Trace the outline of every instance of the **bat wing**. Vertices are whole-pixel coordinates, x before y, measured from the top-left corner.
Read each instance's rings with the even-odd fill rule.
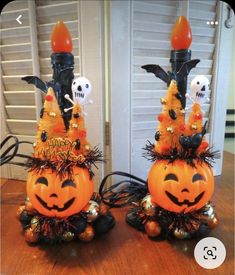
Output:
[[[169,83],[169,76],[159,65],[151,64],[147,64],[149,65],[145,65],[140,68],[142,68],[146,70],[148,72],[152,73],[157,77],[164,81],[165,83]]]
[[[176,74],[176,77],[177,81],[181,81],[182,80],[188,75],[192,68],[196,67],[196,65],[201,61],[198,59],[193,59],[195,60],[190,60],[184,63]]]
[[[46,83],[41,80],[41,79],[36,76],[26,76],[21,79],[25,81],[29,84],[33,84],[34,85],[41,90],[46,93],[47,91],[47,87]]]

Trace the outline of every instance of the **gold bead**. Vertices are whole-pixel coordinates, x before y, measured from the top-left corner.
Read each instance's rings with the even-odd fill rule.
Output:
[[[25,210],[29,213],[35,213],[36,211],[33,206],[31,202],[29,201],[25,203]]]
[[[174,231],[174,236],[179,239],[184,239],[188,237],[190,235],[188,233],[181,229],[176,228]]]
[[[99,215],[99,206],[97,202],[90,200],[86,207],[82,210],[86,213],[87,219],[87,221],[90,222],[94,221]]]
[[[84,147],[86,151],[89,151],[90,150],[90,146],[89,145],[85,145],[85,147]]]
[[[28,228],[27,230],[26,228],[25,235],[25,240],[30,243],[34,243],[38,241],[38,233],[35,232],[32,228]]]
[[[65,242],[69,242],[73,240],[74,238],[74,233],[70,232],[65,232],[62,236],[62,240],[67,241]]]
[[[56,113],[54,112],[50,112],[49,115],[51,117],[56,117]]]
[[[210,229],[211,229],[215,228],[218,224],[219,222],[216,216],[214,216],[213,219],[207,221],[207,224]]]
[[[20,206],[17,211],[16,214],[17,218],[20,218],[21,213],[25,210],[25,206],[23,205],[24,206]]]
[[[173,133],[173,128],[171,127],[167,127],[166,130],[171,133]]]
[[[150,221],[146,222],[146,223],[144,227],[145,227],[145,230],[148,236],[152,237],[156,237],[160,235],[161,231],[161,227],[159,225],[156,221]]]
[[[39,224],[39,220],[37,216],[36,216],[32,218],[31,221],[31,226],[32,230],[37,231],[35,232],[39,231],[40,227],[39,229],[40,222]]]
[[[197,126],[194,124],[192,124],[191,127],[194,131],[195,130],[197,129]]]
[[[167,102],[165,98],[160,98],[161,105],[162,104],[166,104],[166,102]]]
[[[94,231],[93,227],[91,225],[87,225],[87,226],[84,232],[79,234],[78,236],[81,241],[87,242],[91,241],[94,237],[95,234]]]
[[[72,125],[72,128],[78,128],[78,125],[76,123],[72,123],[71,127]]]
[[[146,215],[150,216],[154,216],[156,213],[156,205],[152,202],[151,195],[148,195],[146,196],[142,199],[141,204],[142,209]]]

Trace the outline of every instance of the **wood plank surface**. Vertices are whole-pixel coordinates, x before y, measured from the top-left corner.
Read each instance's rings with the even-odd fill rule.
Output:
[[[32,274],[40,275],[51,274],[99,274],[111,275],[120,274],[158,274],[191,274],[189,275],[198,274],[234,274],[234,158],[234,154],[224,153],[223,172],[222,176],[216,177],[216,183],[215,192],[212,200],[215,205],[220,222],[219,226],[208,234],[219,239],[224,243],[227,251],[227,255],[224,263],[216,269],[212,270],[206,270],[201,267],[195,262],[193,254],[194,248],[199,239],[193,240],[155,241],[149,239],[146,235],[125,224],[125,216],[127,209],[113,209],[112,211],[116,219],[116,226],[106,235],[89,243],[76,242],[54,245],[41,244],[34,246],[30,246],[26,243],[22,234],[21,227],[15,215],[18,205],[24,201],[25,195],[25,182],[12,180],[4,180],[4,184],[1,184],[2,196],[1,219],[1,274],[21,274],[25,275]]]

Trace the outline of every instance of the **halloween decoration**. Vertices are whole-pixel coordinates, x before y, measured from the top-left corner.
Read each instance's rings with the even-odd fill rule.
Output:
[[[147,141],[143,156],[153,162],[149,172],[147,182],[127,173],[119,172],[114,172],[106,176],[100,184],[100,194],[104,203],[112,207],[118,207],[129,204],[133,206],[127,213],[126,220],[128,224],[146,233],[151,238],[174,238],[182,239],[201,236],[218,224],[218,220],[213,206],[210,201],[214,191],[214,180],[212,166],[215,158],[219,157],[219,153],[211,149],[205,137],[208,122],[203,120],[203,113],[201,109],[201,105],[208,94],[209,82],[204,76],[199,76],[193,79],[191,86],[192,91],[191,95],[186,94],[187,76],[191,69],[196,66],[199,60],[190,60],[191,53],[188,49],[191,43],[192,35],[188,20],[184,17],[180,17],[173,28],[171,40],[173,49],[171,53],[172,72],[167,73],[158,65],[146,65],[142,67],[167,83],[168,88],[165,97],[161,98],[162,110],[157,117],[159,123],[154,136],[154,142]],[[113,175],[120,175],[128,178],[117,183],[105,189],[106,180]],[[193,103],[187,118],[185,113],[186,98],[190,99]]]
[[[79,77],[74,79],[73,80],[72,85],[72,89],[73,101],[77,102],[81,104],[83,104],[91,92],[92,87],[90,82],[87,78],[83,77]]]
[[[192,81],[190,86],[192,91],[191,96],[188,94],[185,95],[194,103],[198,103],[202,104],[206,102],[209,102],[208,94],[210,85],[209,86],[209,81],[205,76],[201,75],[200,76],[196,76]]]
[[[53,81],[44,83],[36,77],[28,76],[24,78],[27,82],[32,83],[46,92],[44,105],[40,113],[40,118],[37,129],[36,139],[33,144],[34,152],[31,156],[18,154],[19,144],[28,142],[21,142],[14,136],[7,137],[1,144],[1,150],[9,139],[14,139],[14,143],[1,155],[1,164],[9,163],[24,166],[28,169],[27,188],[27,198],[17,211],[17,216],[22,225],[26,241],[30,243],[42,242],[53,243],[64,241],[66,242],[78,239],[85,241],[90,241],[96,236],[107,232],[114,226],[115,221],[109,209],[101,203],[100,196],[94,192],[93,167],[97,168],[96,163],[103,161],[103,156],[99,149],[90,145],[87,139],[87,131],[85,126],[83,105],[91,103],[85,101],[91,90],[91,83],[84,77],[74,79],[73,70],[72,40],[69,32],[63,22],[58,22],[53,30],[51,38],[51,45],[53,52],[51,58],[53,69]],[[26,159],[26,163],[16,163],[11,160],[16,156]]]

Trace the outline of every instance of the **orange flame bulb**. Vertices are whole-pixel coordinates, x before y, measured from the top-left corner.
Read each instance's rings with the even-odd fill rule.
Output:
[[[192,41],[192,34],[190,26],[188,21],[185,16],[180,16],[176,21],[176,22],[173,28],[171,36],[171,44],[173,48],[173,49],[178,50],[184,49],[188,49]]]
[[[69,31],[63,21],[58,21],[55,26],[52,32],[51,37],[51,47],[53,51],[58,53],[61,52],[71,52],[73,47],[72,42],[71,36]]]

